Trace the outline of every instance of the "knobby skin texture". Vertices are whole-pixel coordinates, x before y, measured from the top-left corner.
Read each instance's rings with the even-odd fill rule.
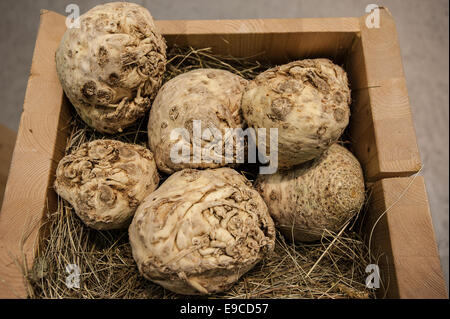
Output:
[[[245,273],[274,249],[275,233],[273,222],[261,197],[252,187],[248,180],[231,168],[219,168],[202,170],[187,169],[174,173],[154,192],[148,196],[138,208],[129,229],[129,236],[134,258],[142,275],[170,290],[182,294],[209,294],[223,291],[229,288]]]
[[[298,241],[314,241],[320,239],[325,229],[334,232],[338,232],[344,224],[360,210],[364,202],[365,196],[365,190],[362,169],[357,159],[346,148],[334,143],[322,156],[315,160],[304,164],[288,171],[282,171],[272,175],[259,175],[255,183],[255,188],[259,191],[267,205],[278,229],[289,239],[293,238]]]
[[[243,128],[243,120],[240,105],[242,97],[247,81],[241,77],[225,70],[213,69],[197,69],[177,76],[163,85],[158,94],[151,108],[148,126],[149,147],[155,155],[156,162],[159,169],[169,174],[185,168],[217,168],[225,165],[225,128]],[[192,143],[194,120],[200,120],[202,132],[209,128],[217,128],[224,138],[220,142],[222,152],[217,153],[213,150],[207,154],[213,159],[218,158],[217,162],[211,159],[209,164],[204,160],[198,163],[194,163]],[[189,163],[174,163],[170,155],[172,147],[177,143],[184,143],[190,151],[190,158]],[[185,128],[190,135],[186,138],[180,138],[171,140],[170,135],[174,128]],[[201,146],[205,146],[210,142],[205,139]],[[235,157],[231,160],[236,163]]]
[[[80,28],[71,28],[66,31],[56,52],[56,62],[57,72],[64,91],[82,119],[90,126],[104,133],[117,133],[133,123],[150,109],[151,102],[160,87],[166,63],[166,45],[164,39],[157,31],[153,20],[148,10],[136,4],[121,2],[117,2],[97,6],[80,16]]]
[[[344,70],[327,59],[308,59],[293,62],[270,69],[258,75],[254,80],[250,82],[243,96],[242,105],[243,115],[249,127],[258,128],[278,128],[278,168],[287,169],[317,157],[339,138],[348,123],[350,114],[349,105],[351,99],[347,76]],[[269,144],[262,141],[265,146],[269,149]]]
[[[86,225],[99,230],[122,228],[128,226],[140,202],[148,195],[158,187],[159,177],[154,159],[151,151],[141,146],[113,140],[96,140],[82,145],[73,153],[64,157],[60,162],[57,168],[54,186],[55,191],[72,205],[76,213]]]

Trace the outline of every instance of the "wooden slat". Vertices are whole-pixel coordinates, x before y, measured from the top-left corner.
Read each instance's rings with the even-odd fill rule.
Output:
[[[43,217],[47,210],[54,210],[57,201],[51,187],[56,166],[63,153],[65,145],[64,134],[60,129],[68,119],[67,107],[64,103],[63,92],[56,75],[54,59],[54,54],[65,29],[64,18],[58,14],[46,11],[41,11],[41,20],[32,63],[30,79],[28,85],[18,134],[0,216],[0,298],[27,298],[27,289],[23,279],[22,266],[26,263],[30,267],[34,259],[37,244],[39,237],[39,228]]]
[[[401,57],[394,20],[387,9],[383,8],[380,11],[380,28],[367,28],[365,24],[366,16],[360,18],[361,28],[361,38],[355,44],[347,64],[354,94],[353,113],[350,128],[352,139],[355,145],[354,152],[363,164],[367,181],[374,181],[382,178],[408,176],[419,171],[421,163],[403,70]]]
[[[368,243],[373,229],[370,247],[373,254],[380,256],[379,263],[385,288],[378,291],[381,298],[384,294],[389,298],[447,298],[446,289],[433,229],[427,196],[423,176],[382,179],[373,185],[371,197],[369,204],[369,210],[365,216],[364,229]]]
[[[241,34],[245,33],[256,34],[286,33],[309,32],[358,32],[360,27],[359,22],[359,18],[349,17],[351,18],[313,18],[291,19],[261,19],[231,20],[157,20],[156,24],[160,32],[166,36],[192,35],[197,34],[207,35],[226,34]]]
[[[190,46],[197,48],[211,47],[216,53],[238,57],[251,57],[256,55],[258,59],[265,58],[269,59],[274,63],[284,63],[288,61],[309,57],[328,57],[342,63],[346,53],[359,29],[359,18],[321,18],[319,19],[271,19],[237,20],[205,20],[183,21],[157,21],[158,28],[164,35],[169,45],[176,44],[180,46]]]

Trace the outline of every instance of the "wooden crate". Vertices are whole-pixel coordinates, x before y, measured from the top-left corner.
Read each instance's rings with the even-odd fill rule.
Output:
[[[170,21],[156,21],[168,44],[188,45],[199,48],[208,46],[218,53],[246,57],[263,52],[274,64],[307,57],[327,57],[345,66],[352,86],[352,113],[349,131],[353,151],[363,166],[366,181],[373,186],[370,208],[363,223],[368,235],[378,216],[382,216],[373,233],[371,247],[384,253],[380,264],[382,277],[390,283],[387,289],[379,289],[379,295],[398,298],[433,298],[446,297],[446,291],[433,232],[423,178],[408,177],[420,170],[421,165],[408,98],[394,21],[387,9],[380,9],[380,29],[367,29],[364,18],[277,19],[257,20]],[[65,30],[65,17],[43,10],[18,134],[0,218],[0,297],[27,297],[27,292],[21,272],[30,268],[38,251],[40,240],[47,235],[41,226],[48,213],[56,210],[56,195],[52,188],[56,166],[64,153],[71,107],[64,96],[55,71],[54,53]]]

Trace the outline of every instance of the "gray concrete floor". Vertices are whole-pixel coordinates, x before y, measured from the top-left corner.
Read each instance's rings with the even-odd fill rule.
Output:
[[[419,145],[424,165],[423,173],[426,179],[429,198],[442,264],[448,287],[449,265],[449,239],[448,235],[449,219],[449,173],[448,169],[449,155],[449,6],[448,0],[393,0],[389,1],[327,0],[225,0],[133,0],[148,8],[156,19],[229,19],[262,18],[327,17],[362,16],[368,3],[375,3],[388,7],[396,20],[406,77]],[[64,14],[66,6],[71,3],[79,4],[82,13],[95,5],[107,1],[79,0],[14,0],[10,1],[2,0],[0,4],[0,84],[0,95],[2,103],[0,107],[0,122],[13,130],[17,130],[39,21],[39,9],[44,8]]]

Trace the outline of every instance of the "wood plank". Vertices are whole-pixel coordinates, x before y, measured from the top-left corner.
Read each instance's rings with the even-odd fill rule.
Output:
[[[359,104],[359,107],[371,105],[369,114],[372,122],[368,125],[373,125],[374,138],[370,146],[377,155],[376,160],[370,162],[370,167],[366,168],[366,178],[371,181],[389,177],[408,176],[418,171],[422,165],[420,158],[404,75],[400,51],[394,19],[386,8],[379,9],[380,17],[380,28],[367,28],[365,24],[366,16],[361,17],[361,52],[357,52],[352,56],[356,58],[354,61],[361,65],[361,53],[364,59],[363,73],[352,69],[353,78],[360,78],[353,89],[364,91],[360,95],[368,94],[369,104]],[[367,150],[359,148],[356,153],[364,159],[368,158]],[[353,130],[353,136],[358,139],[358,130]],[[358,120],[363,121],[364,117]]]
[[[1,207],[3,200],[4,193],[9,172],[9,169],[16,138],[16,132],[13,131],[1,124],[0,125],[0,207]]]
[[[63,93],[55,72],[54,53],[65,30],[64,17],[55,13],[43,10],[33,58],[31,72],[31,79],[28,85],[18,134],[0,216],[0,298],[27,298],[27,287],[23,278],[22,266],[26,263],[30,268],[33,262],[39,238],[39,229],[43,217],[48,210],[54,210],[57,201],[51,187],[56,166],[63,153],[65,145],[64,136],[60,129],[67,121],[67,108],[64,104]]]
[[[297,59],[316,57],[328,57],[339,63],[343,62],[345,55],[352,43],[354,38],[359,31],[359,18],[320,18],[318,19],[271,19],[237,20],[205,20],[183,21],[156,21],[157,26],[164,35],[169,45],[176,44],[182,46],[191,46],[195,48],[211,47],[214,52],[225,55],[231,55],[237,57],[250,57],[270,59],[274,63],[283,63]]]
[[[255,34],[287,33],[310,32],[344,32],[357,33],[360,29],[359,18],[349,17],[351,18],[313,18],[273,19],[219,20],[159,20],[155,21],[157,27],[160,32],[166,36],[172,36],[202,34],[208,35],[223,34],[242,34],[246,33]]]
[[[389,298],[447,298],[446,288],[434,234],[424,180],[422,176],[401,178],[389,178],[380,180],[373,185],[369,206],[363,225],[367,242],[371,239],[370,244],[371,251],[377,256],[381,253],[379,264],[386,289],[379,290],[379,296],[385,295]],[[373,229],[373,236],[369,236]]]
[[[420,156],[418,152],[416,137],[404,78],[395,78],[381,82],[378,87],[354,91],[351,118],[349,128],[353,151],[362,164],[367,181],[375,181],[382,178],[410,176],[420,170],[421,165]]]
[[[374,124],[371,105],[368,90],[358,90],[352,92],[351,116],[348,128],[351,143],[350,148],[352,152],[358,159],[364,171],[365,180],[369,182],[375,179],[379,172],[379,162],[376,144]]]

